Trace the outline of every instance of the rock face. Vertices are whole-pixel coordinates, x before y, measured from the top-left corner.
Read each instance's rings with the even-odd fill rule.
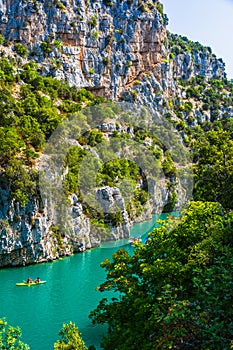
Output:
[[[19,42],[27,47],[30,59],[37,61],[42,74],[66,80],[72,85],[86,88],[98,95],[108,99],[135,102],[148,107],[155,117],[161,118],[165,113],[171,112],[169,99],[183,99],[183,93],[178,84],[178,79],[188,79],[193,76],[202,75],[208,79],[225,77],[224,64],[208,51],[191,53],[187,52],[177,54],[171,60],[168,56],[168,45],[166,29],[167,19],[163,12],[159,1],[144,3],[140,0],[112,0],[62,0],[16,1],[0,0],[0,30],[5,39],[10,41],[12,45]],[[1,224],[0,243],[0,266],[22,265],[51,260],[99,245],[101,241],[129,237],[130,222],[121,193],[117,188],[104,187],[96,190],[96,197],[103,211],[106,222],[111,216],[111,211],[116,206],[120,213],[120,225],[115,225],[110,221],[110,229],[105,231],[103,227],[93,226],[76,195],[71,196],[70,214],[71,220],[65,236],[56,228],[56,213],[54,209],[41,205],[39,198],[32,198],[26,207],[22,208],[12,200],[8,189],[2,189],[0,193],[1,200],[0,213]],[[161,191],[160,184],[154,184],[155,199],[137,220],[144,220],[169,201],[169,190],[164,186]],[[116,124],[106,124],[101,125],[101,131],[110,133],[116,129]],[[181,188],[177,193],[177,210],[185,195]],[[195,111],[197,118],[206,118],[197,111]]]
[[[125,206],[124,200],[121,195],[120,190],[116,187],[111,187],[107,186],[107,187],[96,189],[96,198],[100,204],[103,210],[105,217],[105,222],[109,221],[108,220],[108,214],[113,213],[120,212],[120,222],[117,226],[113,226],[110,236],[109,235],[108,240],[115,240],[124,238],[128,238],[130,234],[129,229],[130,222],[128,216]]]
[[[173,59],[165,59],[169,55],[165,54],[159,63],[150,69],[149,72],[141,75],[141,79],[133,82],[130,86],[125,88],[121,95],[121,99],[126,101],[139,103],[146,106],[155,116],[159,117],[164,116],[167,112],[172,113],[171,107],[169,104],[169,100],[177,104],[177,99],[181,100],[185,98],[185,95],[179,84],[179,80],[188,80],[193,77],[199,76],[203,76],[206,80],[211,79],[221,79],[225,77],[225,66],[221,59],[218,59],[207,50],[199,52],[198,50],[195,52],[186,52],[175,55]],[[197,108],[197,113],[199,112]]]
[[[82,0],[74,1],[70,0],[62,1],[27,1],[17,0],[13,2],[1,0],[0,7],[1,14],[0,21],[2,34],[9,40],[24,43],[30,50],[30,56],[43,64],[45,71],[51,71],[58,79],[67,79],[70,84],[82,87],[87,87],[108,98],[117,98],[126,86],[132,84],[135,79],[140,79],[143,74],[150,71],[161,61],[165,50],[165,42],[166,30],[163,17],[156,9],[156,0],[149,10],[140,1],[86,1]],[[51,66],[51,59],[59,60],[60,68]]]
[[[18,204],[13,202],[9,198],[9,190],[1,190],[0,197],[4,201],[4,205],[0,209],[0,221],[1,225],[0,230],[0,266],[12,266],[25,265],[34,263],[51,261],[62,256],[68,256],[75,252],[80,252],[99,245],[103,240],[116,240],[122,238],[128,238],[130,223],[128,219],[128,215],[125,209],[124,201],[118,188],[105,187],[97,190],[96,197],[100,202],[103,207],[105,215],[117,206],[120,211],[122,218],[121,224],[117,226],[112,225],[109,221],[110,227],[108,230],[90,224],[90,219],[84,215],[82,206],[79,202],[75,194],[70,197],[71,205],[69,211],[71,219],[67,226],[66,234],[61,233],[58,226],[54,225],[54,221],[56,221],[56,210],[52,209],[48,206],[43,208],[37,198],[32,199],[25,208],[20,208]]]
[[[177,89],[177,80],[182,77],[187,79],[193,76],[201,74],[208,78],[224,76],[224,64],[208,51],[201,53],[197,51],[193,54],[189,52],[179,54],[172,60],[168,59],[166,26],[168,18],[163,14],[161,4],[155,0],[149,3],[144,3],[140,0],[133,1],[109,0],[99,1],[70,0],[56,1],[52,0],[40,1],[17,1],[0,0],[0,27],[4,37],[8,40],[25,44],[29,50],[29,57],[39,62],[43,74],[49,74],[60,79],[65,79],[72,85],[79,87],[86,87],[95,93],[109,99],[116,99],[121,97],[127,100],[135,100],[151,107],[154,112],[160,113],[168,95],[172,95]]]

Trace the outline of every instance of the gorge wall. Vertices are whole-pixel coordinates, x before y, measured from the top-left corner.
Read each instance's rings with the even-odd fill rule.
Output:
[[[152,70],[161,60],[165,52],[166,30],[163,17],[156,9],[156,2],[147,8],[142,3],[135,1],[69,1],[20,1],[1,1],[1,31],[6,38],[11,41],[23,43],[29,48],[31,58],[35,59],[41,63],[46,72],[50,71],[56,77],[60,79],[67,79],[69,83],[81,87],[87,87],[108,98],[115,98],[119,97],[123,89],[144,74]],[[51,59],[60,60],[60,69],[52,67]]]
[[[1,32],[5,38],[11,42],[19,42],[26,45],[29,51],[29,59],[35,60],[41,64],[42,72],[67,81],[72,85],[79,87],[85,87],[108,99],[117,99],[122,96],[122,92],[133,87],[135,83],[141,82],[138,99],[148,101],[149,95],[151,99],[150,103],[155,109],[159,102],[159,96],[163,91],[166,95],[174,93],[177,88],[175,81],[181,77],[187,79],[192,76],[201,74],[209,78],[224,77],[224,64],[207,50],[203,52],[197,50],[194,55],[189,52],[176,55],[175,59],[170,60],[168,56],[169,51],[166,30],[167,18],[159,1],[147,2],[137,1],[91,1],[85,0],[75,1],[58,1],[54,0],[44,1],[8,1],[0,0],[0,24]]]

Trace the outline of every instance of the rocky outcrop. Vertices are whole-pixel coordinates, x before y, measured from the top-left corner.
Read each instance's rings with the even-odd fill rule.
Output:
[[[121,212],[122,221],[120,225],[114,226],[111,221],[108,222],[109,226],[105,229],[92,224],[90,220],[83,212],[83,208],[76,195],[70,196],[69,219],[66,223],[66,229],[62,230],[56,223],[56,218],[57,212],[55,208],[52,209],[48,206],[42,207],[41,203],[35,198],[30,200],[26,207],[21,208],[20,206],[9,199],[10,190],[0,190],[1,198],[4,204],[1,208],[0,213],[0,266],[14,266],[25,265],[34,263],[51,261],[63,256],[67,256],[97,246],[104,240],[113,240],[129,237],[129,230],[130,224],[126,210],[119,189],[115,188],[105,187],[96,191],[96,196],[103,207],[104,213],[107,214],[106,209],[110,212],[117,206]]]
[[[172,109],[169,101],[174,100],[174,103],[177,103],[177,99],[181,100],[185,98],[185,93],[179,83],[179,80],[187,81],[193,77],[198,76],[203,76],[206,80],[211,79],[221,79],[225,77],[225,66],[221,59],[218,59],[206,49],[202,52],[197,51],[192,52],[186,52],[175,55],[172,59],[163,59],[153,68],[152,66],[148,73],[142,75],[140,80],[138,80],[132,84],[121,93],[121,100],[137,103],[147,106],[147,107],[153,115],[160,117],[166,115],[166,113],[172,113]],[[193,112],[197,114],[197,120],[198,116],[199,110],[197,109]],[[169,57],[168,52],[165,57]],[[206,117],[210,120],[210,115]],[[226,108],[222,113],[226,112]]]
[[[144,3],[140,0],[131,1],[109,0],[100,1],[69,0],[57,1],[53,0],[45,1],[27,1],[17,0],[13,2],[1,0],[0,5],[0,28],[5,38],[10,41],[23,43],[29,49],[29,58],[39,62],[42,73],[66,80],[72,85],[79,87],[86,87],[95,93],[109,99],[121,99],[129,101],[136,101],[147,106],[156,114],[162,114],[167,106],[168,98],[179,92],[177,80],[181,78],[186,79],[196,75],[204,75],[207,79],[224,77],[224,63],[215,57],[208,50],[178,53],[171,60],[168,55],[169,50],[166,31],[167,17],[163,14],[160,2],[155,0],[149,3]]]
[[[169,53],[171,40],[175,41],[175,35],[171,38],[167,36],[166,28],[167,18],[159,1],[145,3],[141,0],[127,1],[116,0],[90,1],[79,0],[75,2],[71,0],[26,1],[18,0],[12,2],[5,0],[0,0],[0,27],[4,37],[12,43],[20,42],[29,49],[29,59],[37,60],[42,74],[48,75],[68,81],[72,85],[89,89],[97,95],[103,96],[108,99],[120,99],[125,101],[134,102],[147,106],[155,116],[160,117],[167,113],[174,114],[168,101],[174,99],[175,104],[178,98],[183,99],[184,93],[178,84],[179,79],[187,80],[194,76],[201,75],[208,79],[225,77],[224,64],[221,59],[217,59],[208,48],[200,49],[200,44],[190,52],[185,48],[171,57]],[[205,120],[211,120],[211,114],[203,113],[194,106],[194,119]],[[221,114],[230,112],[224,108]]]
[[[128,238],[130,234],[129,228],[130,224],[127,211],[126,212],[124,200],[121,195],[120,190],[116,187],[111,187],[107,186],[107,187],[96,189],[96,198],[102,208],[105,218],[105,222],[111,224],[111,218],[109,218],[109,215],[113,214],[113,216],[116,216],[116,213],[119,213],[119,221],[116,226],[113,226],[111,232],[110,237],[109,235],[108,240],[116,240],[124,238]]]

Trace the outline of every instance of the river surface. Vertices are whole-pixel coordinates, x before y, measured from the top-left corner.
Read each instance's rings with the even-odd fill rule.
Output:
[[[110,257],[118,249],[122,246],[129,251],[133,251],[133,247],[128,244],[128,240],[123,240],[119,242],[109,244],[105,243],[102,247],[93,249],[85,252],[50,263],[34,265],[26,267],[1,269],[0,272],[0,317],[6,317],[9,324],[16,326],[20,326],[23,334],[22,340],[29,345],[31,350],[52,350],[54,342],[59,338],[58,333],[61,328],[63,323],[75,322],[82,334],[82,336],[88,346],[93,344],[99,349],[100,337],[106,330],[106,326],[93,326],[88,316],[89,312],[97,306],[99,300],[107,296],[113,297],[110,291],[104,295],[94,289],[105,280],[105,273],[104,269],[100,268],[100,264],[106,257]],[[154,215],[152,220],[142,223],[133,225],[131,229],[131,236],[135,236],[140,235],[145,240],[148,232],[155,226],[158,219],[166,219],[166,214]],[[15,287],[16,282],[20,282],[30,277],[34,279],[39,276],[41,280],[46,280],[47,284],[31,287]]]

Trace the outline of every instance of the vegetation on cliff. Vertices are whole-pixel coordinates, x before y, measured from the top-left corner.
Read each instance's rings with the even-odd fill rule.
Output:
[[[0,151],[1,179],[2,185],[10,183],[11,196],[23,206],[27,203],[28,197],[35,194],[36,190],[36,183],[37,175],[34,169],[35,165],[35,161],[40,155],[45,145],[46,141],[61,122],[71,114],[80,110],[83,103],[87,105],[97,103],[102,99],[96,98],[89,92],[84,89],[78,90],[70,86],[66,83],[49,77],[43,77],[37,69],[37,65],[32,62],[22,65],[13,58],[8,56],[0,58],[0,74],[1,78],[0,87],[0,113],[1,117],[0,126]]]
[[[0,91],[0,112],[1,116],[0,127],[0,157],[1,173],[0,180],[3,188],[10,187],[10,199],[18,202],[22,207],[26,205],[29,199],[38,194],[38,175],[35,170],[38,159],[42,153],[46,143],[53,132],[59,124],[70,116],[76,114],[85,121],[89,130],[77,139],[79,146],[72,146],[67,155],[67,164],[69,171],[64,181],[64,185],[68,195],[75,192],[79,195],[79,164],[90,149],[103,142],[107,142],[104,131],[93,129],[88,124],[88,116],[81,113],[82,108],[99,104],[105,100],[100,97],[96,97],[87,90],[69,86],[66,82],[55,79],[49,76],[43,76],[37,64],[33,60],[23,65],[20,60],[10,56],[6,56],[2,50],[2,57],[0,61],[0,72],[1,76]],[[138,166],[132,162],[117,159],[108,162],[100,169],[98,180],[98,186],[118,185],[123,179],[128,178],[134,188],[134,196],[127,209],[132,219],[134,215],[138,216],[143,210],[143,206],[146,202],[148,197],[144,187],[140,189],[135,187],[142,179],[142,175]],[[165,151],[157,137],[151,133],[139,128],[131,128],[130,120],[127,127],[132,129],[131,137],[126,131],[114,131],[111,136],[119,140],[134,138],[136,142],[142,144],[148,139],[152,142],[148,147],[161,164],[168,182],[171,177],[176,177],[173,161]],[[104,118],[114,117],[116,110],[114,105],[109,105],[100,110]],[[176,204],[174,199],[171,208]],[[103,220],[102,216],[96,219]],[[80,201],[83,199],[79,196]]]

